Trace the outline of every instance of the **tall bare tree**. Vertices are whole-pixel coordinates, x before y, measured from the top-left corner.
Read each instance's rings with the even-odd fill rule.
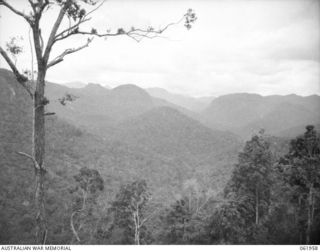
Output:
[[[36,243],[43,244],[46,242],[48,228],[46,219],[45,208],[45,192],[44,188],[45,172],[44,162],[45,152],[45,116],[49,114],[45,112],[45,107],[49,102],[45,96],[45,80],[48,69],[63,61],[66,56],[77,52],[89,46],[92,42],[94,37],[105,37],[126,36],[138,42],[146,38],[154,38],[159,36],[170,27],[179,23],[184,23],[185,27],[189,30],[196,19],[195,13],[190,9],[176,22],[170,23],[159,29],[154,29],[153,27],[143,28],[130,28],[128,31],[123,28],[119,28],[114,31],[109,30],[105,33],[101,33],[95,29],[87,30],[83,29],[83,25],[91,20],[93,13],[103,5],[104,1],[94,0],[28,0],[29,8],[28,12],[21,11],[12,5],[12,1],[0,0],[0,7],[4,6],[14,14],[25,20],[32,31],[32,35],[35,55],[37,66],[37,74],[35,82],[30,82],[27,76],[18,70],[16,64],[12,60],[8,53],[0,45],[0,53],[12,70],[17,80],[27,92],[33,101],[33,149],[32,154],[18,152],[32,160],[35,169],[36,185],[35,200],[36,222]],[[85,37],[85,43],[81,46],[74,48],[67,48],[60,54],[55,57],[51,58],[51,52],[54,46],[60,41],[66,40],[71,37],[80,35]],[[52,26],[46,41],[46,44],[42,34],[41,21],[45,15],[49,15],[50,9],[58,9],[58,14],[55,21]],[[67,26],[62,20],[68,19]]]

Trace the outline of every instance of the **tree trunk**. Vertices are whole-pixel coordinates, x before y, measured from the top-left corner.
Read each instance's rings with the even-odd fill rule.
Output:
[[[136,245],[140,245],[140,232],[139,227],[136,227],[135,238],[135,243]]]
[[[310,240],[312,224],[312,219],[313,201],[313,184],[310,185],[310,186],[308,198],[308,218],[307,222],[306,239],[306,244],[310,244]]]
[[[70,221],[70,226],[75,238],[77,238],[75,239],[79,242],[81,241],[77,232],[74,226],[73,219],[74,215],[78,212],[74,212],[71,214]],[[71,243],[73,243],[73,239],[72,237]]]
[[[137,205],[136,213],[134,215],[135,221],[134,219],[135,225],[135,245],[140,245],[140,221],[139,212],[139,208],[138,208],[139,206]]]
[[[256,192],[255,194],[256,198],[255,202],[256,200],[255,209],[255,218],[256,216],[255,220],[255,224],[258,225],[259,223],[259,199],[258,190],[256,187]]]
[[[44,186],[45,176],[44,160],[45,150],[45,137],[44,100],[45,71],[44,69],[39,69],[38,73],[38,77],[36,85],[36,89],[34,97],[34,103],[33,126],[33,156],[39,167],[35,169],[36,183],[35,197],[36,217],[36,240],[37,244],[45,244],[47,236],[47,227],[45,209],[45,190]]]

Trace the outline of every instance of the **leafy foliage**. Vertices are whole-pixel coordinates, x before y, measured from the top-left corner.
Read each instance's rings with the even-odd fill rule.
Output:
[[[308,127],[307,132],[292,141],[287,152],[287,140],[259,135],[248,141],[239,155],[238,164],[232,167],[237,144],[230,135],[212,131],[174,109],[159,108],[121,123],[118,128],[120,137],[108,138],[114,131],[106,127],[106,134],[95,136],[56,117],[47,117],[46,176],[46,206],[49,230],[47,244],[132,244],[136,243],[137,215],[140,223],[139,244],[301,244],[306,242],[310,188],[312,181],[314,209],[309,243],[318,243],[320,222],[317,174],[319,153],[319,137],[313,127]],[[14,153],[17,151],[29,152],[31,144],[31,102],[9,72],[0,69],[0,102],[1,106],[0,137],[0,192],[0,241],[7,244],[32,243],[35,226],[33,208],[32,164]],[[255,188],[259,188],[259,225],[255,224],[256,211]],[[76,107],[77,102],[83,101],[90,92],[76,93],[81,99],[72,104]],[[73,223],[80,240],[76,239],[70,224],[73,214]],[[225,195],[220,194],[228,177],[230,181],[225,188]],[[122,99],[129,94],[122,95],[122,90],[116,90]],[[104,97],[100,88],[97,93]],[[56,95],[68,93],[63,90]]]
[[[255,216],[255,221],[257,225],[260,218],[267,213],[270,202],[270,192],[272,181],[272,154],[269,147],[269,143],[264,138],[262,134],[253,136],[251,140],[246,143],[243,152],[239,153],[239,161],[234,170],[229,184],[225,191],[228,197],[242,205],[246,205],[249,212],[255,212],[250,216]],[[254,223],[254,218],[251,222]]]
[[[119,192],[116,196],[114,201],[112,202],[110,211],[113,215],[113,224],[111,230],[112,233],[116,233],[117,236],[116,243],[119,242],[121,244],[136,244],[136,239],[135,234],[137,226],[146,218],[146,210],[148,202],[150,199],[150,194],[147,187],[146,181],[142,180],[139,180],[132,183],[125,185],[121,187]],[[140,244],[147,244],[151,242],[151,235],[143,224],[140,228],[139,226],[140,232],[138,239]]]
[[[20,45],[19,44],[20,41],[24,39],[21,37],[15,36],[17,37],[11,37],[10,41],[6,43],[6,49],[11,55],[14,59],[16,65],[17,60],[17,56],[23,52],[23,47]]]
[[[71,226],[74,235],[78,242],[85,243],[92,243],[94,237],[96,233],[97,227],[97,222],[99,218],[97,202],[97,198],[99,194],[104,188],[104,182],[98,171],[91,169],[85,168],[81,168],[78,174],[74,176],[77,185],[75,189],[70,191],[74,194],[73,207],[72,206],[73,211],[71,215]]]
[[[296,217],[299,228],[299,233],[305,233],[305,242],[310,243],[311,237],[313,235],[319,231],[315,225],[319,219],[319,211],[317,209],[319,205],[320,181],[320,139],[313,125],[308,125],[304,134],[291,141],[289,153],[280,160],[279,169],[284,184],[283,186],[287,188],[287,194],[297,213]]]
[[[185,16],[185,23],[184,25],[188,30],[192,28],[192,25],[197,19],[196,15],[193,9],[188,9],[188,10]]]
[[[197,181],[193,179],[185,181],[182,196],[167,208],[160,217],[161,221],[162,231],[159,238],[163,244],[204,244],[208,243],[208,236],[206,228],[206,224],[208,219],[208,215],[212,209],[208,209],[208,208],[214,195],[212,190],[201,188]]]

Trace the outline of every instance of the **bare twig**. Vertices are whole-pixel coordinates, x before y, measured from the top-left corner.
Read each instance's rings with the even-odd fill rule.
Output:
[[[81,189],[82,194],[83,198],[83,200],[81,209],[75,211],[71,214],[70,223],[71,228],[73,233],[79,243],[81,241],[77,231],[74,226],[73,219],[73,218],[76,214],[80,214],[81,212],[85,210],[86,206],[86,203],[87,195],[85,191],[86,190]],[[82,224],[80,224],[78,230],[79,231],[81,230]]]
[[[77,29],[81,26],[80,25],[92,19],[89,17],[92,13],[99,9],[105,2],[105,0],[102,0],[100,4],[98,4],[98,6],[83,16],[76,24],[72,25],[70,19],[69,20],[69,27],[59,33],[55,36],[54,43],[60,40],[62,40],[70,36],[75,34]]]
[[[170,26],[176,25],[182,22],[186,18],[187,14],[183,15],[178,21],[174,22],[168,24],[164,27],[156,30],[150,27],[145,29],[137,28],[132,28],[127,31],[121,28],[117,30],[117,31],[113,33],[109,32],[103,33],[99,33],[96,31],[83,31],[79,30],[80,25],[85,22],[89,21],[92,18],[88,18],[88,16],[91,12],[86,15],[77,23],[61,32],[55,37],[55,42],[61,40],[71,36],[78,35],[88,35],[100,37],[105,37],[123,36],[127,36],[137,42],[141,42],[144,38],[151,39],[161,37],[160,35],[164,33]],[[94,10],[98,9],[102,4],[101,4]]]
[[[15,75],[17,80],[23,87],[28,93],[31,97],[32,98],[33,98],[33,94],[31,89],[26,83],[28,82],[28,78],[25,75],[21,74],[5,51],[5,49],[4,51],[0,45],[0,53],[6,61],[12,70]]]
[[[91,20],[91,18],[84,18],[80,20],[75,24],[71,26],[71,24],[69,24],[69,28],[65,29],[55,36],[54,43],[60,40],[62,40],[70,36],[75,34],[76,32],[76,28],[77,28],[82,24],[86,22]]]
[[[0,5],[2,5],[6,7],[16,14],[22,17],[30,24],[33,22],[31,20],[30,17],[23,13],[24,12],[19,11],[16,9],[11,5],[4,0],[0,0]]]
[[[61,8],[58,16],[54,24],[49,37],[45,50],[43,58],[46,63],[49,58],[50,52],[53,45],[55,41],[55,37],[57,32],[64,17],[69,6],[71,2],[72,1],[67,1]]]
[[[28,36],[30,48],[31,56],[31,80],[33,84],[34,81],[34,61],[33,48],[30,32],[31,32],[31,28],[29,28],[29,31]]]
[[[23,152],[17,152],[17,154],[24,156],[32,160],[34,165],[35,169],[40,170],[41,170],[40,166],[33,156]]]
[[[74,226],[73,219],[74,215],[78,213],[78,211],[74,212],[71,214],[70,220],[70,223],[71,229],[74,235],[78,242],[79,242],[81,241],[77,232]]]
[[[47,67],[48,69],[53,66],[63,61],[65,56],[69,54],[71,54],[79,51],[89,46],[90,43],[92,42],[93,38],[88,38],[86,44],[83,45],[77,48],[66,49],[66,50],[54,59],[53,60],[49,62]]]

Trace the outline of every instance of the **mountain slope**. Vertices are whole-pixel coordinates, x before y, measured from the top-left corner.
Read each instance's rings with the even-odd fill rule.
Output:
[[[56,84],[48,83],[46,91],[46,95],[51,101],[48,107],[48,110],[53,111],[61,118],[79,127],[82,127],[98,134],[102,132],[106,129],[113,126],[120,121],[140,114],[154,107],[152,98],[142,89],[133,85],[124,85],[111,90],[105,88],[97,84],[90,84],[81,89],[69,88]],[[78,98],[67,106],[63,106],[57,101],[62,97],[66,94],[72,94]]]
[[[320,97],[315,95],[307,97],[303,97],[295,95],[281,96],[268,96],[264,97],[256,94],[234,94],[230,95],[225,95],[213,100],[209,107],[202,113],[202,121],[211,128],[229,130],[247,139],[254,132],[256,132],[263,127],[267,132],[267,133],[279,136],[285,130],[296,127],[300,125],[315,124],[320,123],[320,118],[318,111],[320,108]]]
[[[218,191],[222,184],[225,184],[236,160],[237,154],[241,147],[242,143],[233,135],[229,133],[221,131],[214,131],[204,126],[195,120],[170,107],[161,107],[149,111],[137,117],[125,121],[119,124],[117,128],[109,132],[108,139],[119,139],[133,149],[143,152],[147,151],[153,153],[161,159],[176,164],[172,167],[161,172],[170,174],[170,178],[174,177],[180,187],[185,179],[195,178],[203,185],[207,185]]]
[[[203,110],[203,109],[207,107],[214,98],[215,97],[203,97],[197,98],[171,93],[164,89],[160,88],[147,88],[146,90],[151,96],[159,98],[167,101],[171,103],[185,108],[194,112],[198,112]]]
[[[68,146],[60,154],[70,153],[66,159],[86,160],[81,162],[90,166],[98,163],[101,170],[107,167],[114,171],[123,171],[121,177],[131,177],[141,173],[136,168],[142,169],[151,178],[155,178],[154,174],[158,174],[158,168],[171,174],[179,170],[190,169],[185,174],[180,176],[179,181],[197,173],[196,168],[203,172],[212,173],[227,167],[225,171],[227,175],[240,144],[236,137],[228,133],[220,131],[213,131],[191,118],[172,108],[166,107],[160,107],[151,109],[148,106],[139,110],[140,115],[128,117],[113,127],[104,128],[105,124],[100,122],[106,118],[100,116],[104,111],[108,117],[111,113],[108,107],[99,108],[96,102],[100,99],[101,103],[105,102],[117,109],[122,106],[126,109],[133,104],[147,104],[151,105],[153,101],[145,91],[132,85],[119,87],[110,91],[103,89],[92,103],[95,103],[97,114],[91,114],[89,94],[81,89],[72,89],[49,83],[47,87],[47,94],[57,98],[65,92],[72,92],[79,97],[76,102],[63,106],[52,98],[50,103],[55,105],[57,116],[52,119],[48,118],[48,122],[53,122],[47,129],[49,138],[51,132],[56,132],[53,141],[53,148],[60,149],[64,146]],[[6,140],[17,138],[15,142],[19,143],[24,142],[30,149],[31,133],[31,118],[32,114],[31,103],[26,94],[15,80],[10,72],[5,70],[5,74],[1,74],[2,80],[5,84],[1,85],[2,94],[1,101],[1,109],[6,127],[7,131],[2,130],[2,135],[6,136]],[[80,119],[85,122],[97,125],[103,130],[103,134],[95,136],[84,132],[63,120],[59,113],[59,109],[69,111],[71,118]],[[64,130],[78,136],[77,141],[73,141]],[[9,95],[12,87],[17,95],[13,98]],[[90,86],[86,88],[102,89],[99,86]],[[168,179],[167,174],[159,176]],[[73,125],[79,125],[78,120]],[[48,146],[51,146],[51,141],[48,141]],[[57,158],[63,162],[64,158]],[[178,176],[169,176],[174,179]],[[123,101],[126,97],[129,101]],[[21,98],[23,102],[17,102]],[[103,100],[109,97],[108,101]],[[143,113],[143,109],[148,110]]]
[[[104,134],[105,131],[116,126],[120,122],[125,120],[142,114],[157,107],[168,106],[178,110],[192,118],[199,119],[199,115],[183,107],[171,103],[163,99],[152,97],[144,90],[132,84],[122,85],[112,89],[107,89],[97,84],[89,84],[82,88],[70,88],[60,85],[52,83],[47,83],[46,94],[51,101],[48,107],[49,111],[54,111],[59,117],[64,119],[77,126],[98,134]],[[66,94],[72,94],[78,98],[67,106],[61,106],[61,104],[57,101]]]
[[[137,117],[125,121],[119,124],[116,131],[112,133],[116,138],[123,139],[128,142],[133,142],[138,143],[150,149],[154,149],[159,153],[163,153],[174,156],[178,155],[182,152],[181,149],[184,149],[183,154],[200,154],[213,153],[218,152],[216,148],[218,145],[220,150],[227,148],[229,144],[232,144],[238,140],[235,137],[225,132],[219,131],[218,130],[214,131],[204,126],[195,120],[170,107],[161,107],[149,111]]]
[[[232,164],[235,160],[238,144],[234,137],[221,132],[213,132],[192,119],[173,109],[167,108],[159,108],[141,114],[136,117],[122,121],[117,130],[106,130],[106,135],[102,137],[90,134],[56,116],[46,118],[46,151],[45,166],[47,170],[47,211],[50,229],[47,243],[58,244],[69,243],[72,237],[69,224],[72,207],[72,196],[69,192],[70,188],[74,186],[74,176],[80,168],[86,167],[98,170],[105,181],[105,190],[99,199],[102,205],[107,205],[122,184],[141,178],[146,179],[155,200],[165,206],[174,200],[174,195],[180,192],[184,182],[191,178],[196,178],[202,186],[212,188],[218,191],[222,189],[230,174]],[[33,168],[31,162],[16,154],[17,150],[31,153],[32,119],[32,103],[28,95],[15,80],[11,72],[4,70],[0,70],[0,217],[0,230],[7,230],[0,233],[0,241],[6,244],[30,243],[33,239],[34,227],[33,197],[34,189],[34,181]],[[60,93],[74,91],[66,87],[62,92],[59,86],[54,95],[59,98]],[[79,109],[73,110],[74,114],[79,113]],[[122,94],[122,90],[116,90],[120,93],[119,98]],[[48,88],[56,87],[48,84]],[[109,95],[107,91],[102,97]],[[82,95],[80,90],[76,95]]]

